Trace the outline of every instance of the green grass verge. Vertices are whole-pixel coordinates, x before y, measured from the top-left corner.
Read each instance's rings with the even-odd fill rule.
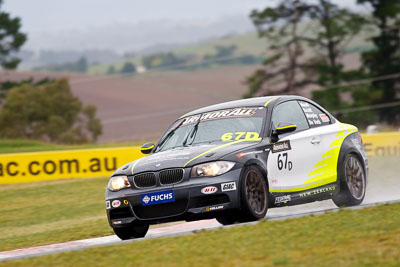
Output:
[[[120,143],[98,144],[93,144],[71,145],[64,145],[47,143],[39,141],[27,140],[12,140],[2,139],[0,142],[0,154],[9,153],[33,152],[44,151],[64,150],[77,149],[100,148],[114,147],[135,146],[141,146],[145,142],[136,142]]]
[[[17,266],[134,266],[175,266],[179,265],[190,266],[260,266],[271,265],[294,266],[400,266],[400,203],[395,204],[372,207],[359,210],[341,210],[337,213],[327,214],[280,221],[265,221],[255,225],[208,231],[186,236],[148,240],[140,242],[97,248],[14,261],[3,264]]]
[[[77,179],[41,182],[26,184],[4,185],[0,186],[0,251],[29,247],[101,236],[114,234],[108,225],[104,208],[104,196],[105,188],[108,178],[97,178],[95,179]],[[385,194],[398,194],[398,174],[400,170],[397,157],[390,158],[370,158],[370,177],[367,194],[378,196]]]
[[[97,178],[95,179],[73,180],[64,180],[26,184],[8,185],[0,186],[0,231],[0,251],[53,243],[99,236],[109,235],[113,233],[107,222],[104,206],[104,198],[105,188],[108,178]]]

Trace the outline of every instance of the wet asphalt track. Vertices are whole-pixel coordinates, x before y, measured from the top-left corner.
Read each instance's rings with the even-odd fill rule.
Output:
[[[28,248],[0,252],[0,261],[7,261],[11,260],[45,255],[77,250],[81,250],[94,247],[123,244],[133,242],[139,242],[143,240],[166,237],[192,234],[201,231],[229,227],[235,227],[239,225],[244,225],[255,224],[259,222],[240,224],[229,226],[222,226],[216,220],[211,219],[161,227],[157,228],[151,228],[145,238],[123,241],[114,235],[110,236],[94,238],[67,242]],[[338,210],[331,200],[324,201],[289,207],[269,209],[265,220],[281,220],[291,218],[306,216],[313,214],[321,214],[327,212],[334,212]],[[361,208],[391,202],[400,202],[400,190],[396,187],[384,185],[369,187],[363,204],[357,207],[353,207],[353,209]]]

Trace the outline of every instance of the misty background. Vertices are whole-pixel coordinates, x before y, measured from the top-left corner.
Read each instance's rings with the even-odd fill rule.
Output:
[[[257,31],[249,18],[251,10],[264,8],[269,5],[274,5],[277,1],[245,0],[192,1],[178,0],[165,1],[161,0],[137,1],[121,0],[117,1],[101,0],[89,0],[81,1],[77,0],[63,1],[39,0],[34,1],[24,0],[4,0],[3,9],[22,19],[22,32],[27,33],[28,40],[19,52],[22,62],[19,66],[19,70],[26,70],[38,66],[49,64],[59,64],[76,60],[84,55],[90,63],[106,63],[129,57],[167,51],[188,45],[205,42],[219,38],[228,37]],[[362,11],[362,7],[356,6],[355,1],[337,0],[337,4]]]

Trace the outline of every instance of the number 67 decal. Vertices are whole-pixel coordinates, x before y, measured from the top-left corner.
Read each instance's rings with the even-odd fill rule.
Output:
[[[290,171],[291,170],[292,170],[293,165],[291,161],[288,161],[288,156],[287,152],[283,153],[280,153],[278,156],[277,161],[277,165],[279,170],[286,169]]]

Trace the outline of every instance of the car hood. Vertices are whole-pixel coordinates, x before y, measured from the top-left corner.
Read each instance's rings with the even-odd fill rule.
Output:
[[[190,167],[199,163],[217,160],[224,156],[233,152],[241,150],[259,143],[259,142],[241,140],[223,144],[219,143],[210,145],[201,145],[184,147],[180,147],[157,153],[141,158],[123,166],[115,171],[114,175],[130,175],[147,171],[157,171],[162,169]]]

